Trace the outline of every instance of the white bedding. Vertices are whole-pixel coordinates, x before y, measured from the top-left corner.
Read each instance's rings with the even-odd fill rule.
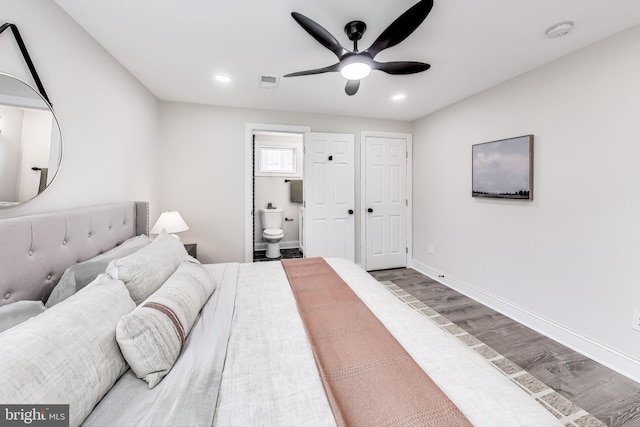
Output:
[[[238,263],[205,265],[205,269],[216,279],[218,286],[205,305],[192,329],[181,354],[169,374],[154,389],[148,389],[147,383],[137,378],[130,369],[123,375],[84,422],[83,426],[202,426],[211,424],[216,405],[219,384],[222,372],[233,311],[236,288]]]
[[[204,307],[174,367],[158,386],[151,390],[129,370],[97,406],[83,424],[90,426],[160,425],[173,426],[193,425],[240,426],[264,425],[271,426],[334,426],[335,421],[328,403],[295,301],[281,263],[267,262],[250,264],[218,264],[204,266],[219,281],[218,287]],[[427,373],[476,426],[558,426],[562,424],[531,397],[490,365],[484,358],[398,299],[368,274],[349,261],[329,258],[329,263],[350,286]]]
[[[323,426],[335,424],[297,308],[294,297],[280,262],[263,262],[250,264],[241,264],[238,276],[238,285],[232,331],[229,343],[214,425],[225,426]]]
[[[292,293],[280,262],[240,264],[233,325],[222,380],[214,425],[226,426],[275,425],[335,425]],[[329,263],[351,287],[416,361],[476,426],[558,426],[562,424],[531,397],[490,365],[485,359],[389,293],[381,284],[351,262],[338,259],[328,259]]]

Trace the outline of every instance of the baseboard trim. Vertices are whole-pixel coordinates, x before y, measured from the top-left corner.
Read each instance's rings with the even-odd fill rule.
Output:
[[[456,278],[444,272],[413,259],[411,263],[412,268],[441,283],[501,313],[526,326],[554,340],[635,381],[640,383],[640,360],[597,341],[500,297],[477,287],[472,284]]]

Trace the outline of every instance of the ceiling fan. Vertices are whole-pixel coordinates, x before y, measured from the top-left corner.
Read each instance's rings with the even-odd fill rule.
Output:
[[[368,75],[371,70],[379,70],[393,75],[412,74],[428,70],[430,65],[422,62],[406,61],[389,62],[383,63],[375,61],[374,57],[381,51],[399,44],[417,29],[427,16],[433,7],[433,0],[421,0],[402,14],[383,31],[368,49],[359,53],[357,43],[362,37],[366,29],[366,24],[361,21],[352,21],[346,24],[344,30],[348,37],[355,44],[352,52],[341,46],[334,36],[313,20],[297,12],[292,12],[292,17],[313,37],[325,47],[333,52],[340,60],[336,63],[326,67],[287,74],[283,77],[292,77],[310,75],[331,72],[339,72],[348,80],[345,89],[346,95],[355,95],[360,87],[360,80]]]

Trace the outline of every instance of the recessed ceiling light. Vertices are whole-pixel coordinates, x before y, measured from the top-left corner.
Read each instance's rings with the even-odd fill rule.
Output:
[[[214,76],[215,80],[220,83],[229,83],[231,82],[231,78],[225,75],[219,74]]]
[[[573,29],[574,23],[573,21],[566,21],[554,25],[550,27],[545,31],[545,35],[549,38],[558,38],[567,35]]]
[[[391,97],[392,101],[397,102],[403,101],[406,97],[406,95],[404,94],[396,94]]]

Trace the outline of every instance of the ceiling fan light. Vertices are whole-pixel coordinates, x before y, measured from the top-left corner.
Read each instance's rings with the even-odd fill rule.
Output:
[[[371,66],[369,64],[362,62],[353,62],[348,64],[341,68],[340,72],[343,77],[348,80],[358,80],[362,79],[366,77],[370,74],[371,70]]]
[[[221,83],[226,84],[231,82],[231,78],[229,76],[221,74],[217,74],[219,75],[215,75],[214,78],[218,83]]]

